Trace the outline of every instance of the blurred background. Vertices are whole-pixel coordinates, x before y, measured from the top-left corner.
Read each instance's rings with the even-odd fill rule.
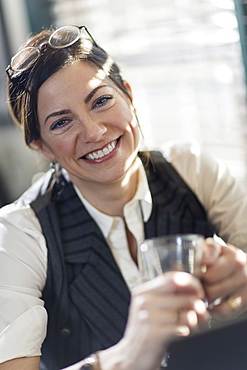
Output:
[[[58,25],[86,25],[98,43],[102,45],[115,59],[119,64],[124,78],[128,80],[132,86],[136,107],[146,142],[149,148],[158,148],[168,141],[195,138],[216,156],[226,162],[234,176],[238,178],[247,189],[247,101],[246,97],[247,67],[247,0],[91,0],[0,0],[0,44],[1,48],[0,61],[0,205],[6,204],[19,196],[34,180],[38,174],[46,170],[50,165],[36,153],[25,147],[21,132],[13,123],[7,111],[5,87],[6,82],[5,69],[11,57],[26,39],[28,34],[37,32],[51,24]]]

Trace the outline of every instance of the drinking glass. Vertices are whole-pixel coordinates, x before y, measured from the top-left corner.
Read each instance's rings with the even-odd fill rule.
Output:
[[[143,282],[150,280],[163,273],[169,271],[182,271],[190,273],[200,278],[201,274],[201,259],[202,259],[204,236],[197,234],[178,234],[176,235],[172,235],[156,237],[144,240],[140,247],[140,253],[139,266]],[[166,367],[169,356],[168,352],[162,361],[161,366]]]
[[[182,271],[190,273],[200,278],[201,270],[201,262],[203,249],[202,247],[204,240],[204,236],[197,234],[178,234],[176,235],[172,235],[156,237],[144,240],[140,247],[140,269],[142,277],[142,281],[148,281],[161,274],[168,271]]]

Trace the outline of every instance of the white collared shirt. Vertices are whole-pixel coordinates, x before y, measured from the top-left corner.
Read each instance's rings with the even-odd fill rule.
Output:
[[[47,261],[47,246],[39,222],[30,206],[23,206],[19,204],[12,204],[0,209],[0,363],[18,357],[40,355],[40,349],[45,336],[47,320],[44,304],[41,298],[46,279]],[[217,161],[202,150],[196,142],[168,145],[165,149],[165,156],[174,166],[182,177],[196,194],[206,210],[210,220],[219,231],[219,235],[229,242],[241,248],[246,249],[247,241],[247,198],[245,189],[238,184],[221,161]],[[105,215],[95,209],[81,197],[85,205],[98,224],[107,240],[124,278],[131,290],[139,281],[138,270],[130,255],[124,230],[123,219]],[[151,213],[151,198],[144,169],[141,167],[137,193],[133,199],[124,207],[124,217],[129,229],[135,237],[138,245],[144,238],[142,214],[145,222]]]
[[[125,205],[123,210],[124,218],[120,217],[113,217],[101,212],[91,205],[83,196],[75,185],[75,190],[89,213],[99,226],[107,242],[129,288],[131,290],[137,285],[141,283],[141,279],[138,267],[131,257],[129,249],[125,228],[125,221],[128,227],[128,228],[135,238],[138,246],[144,241],[144,230],[143,221],[146,222],[150,217],[152,209],[152,201],[145,172],[140,159],[136,158],[139,163],[139,172],[137,192],[130,202]]]

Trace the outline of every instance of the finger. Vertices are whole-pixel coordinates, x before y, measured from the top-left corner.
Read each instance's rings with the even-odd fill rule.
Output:
[[[180,310],[178,309],[162,310],[164,309],[155,309],[151,312],[148,310],[142,310],[139,317],[143,320],[147,320],[154,325],[171,325],[175,326],[177,325],[180,318]]]
[[[181,294],[185,293],[194,295],[196,297],[203,299],[205,296],[204,290],[202,286],[201,281],[192,275],[188,273],[182,272],[173,272],[173,275],[167,276],[170,280],[169,284],[172,293]]]
[[[133,290],[133,294],[136,295],[150,292],[148,293],[171,294],[176,294],[180,293],[193,294],[198,297],[203,298],[204,296],[204,290],[200,281],[192,275],[185,272],[176,272],[167,272],[145,283],[138,286]]]
[[[174,323],[178,325],[187,326],[190,328],[193,328],[199,325],[203,325],[208,324],[209,320],[210,320],[210,316],[207,310],[205,302],[204,302],[200,300],[195,300],[194,303],[189,306],[185,307],[184,302],[179,302],[178,298],[176,304],[180,303],[180,305],[176,308],[171,308],[169,312],[170,317],[174,318],[172,319],[174,320],[170,320],[170,323]],[[166,312],[166,321],[168,318],[168,312]],[[174,303],[173,307],[177,306]],[[160,314],[164,315],[164,313]]]
[[[196,332],[200,332],[203,328],[203,330],[209,327],[210,317],[209,313],[207,311],[204,316],[202,316],[198,317],[197,313],[193,310],[189,310],[185,311],[186,310],[182,310],[178,312],[177,332],[181,331],[181,334],[177,334],[180,335],[184,335],[184,331],[182,331],[186,328],[185,332],[188,333]]]
[[[188,326],[191,329],[200,328],[208,326],[208,324],[210,320],[210,316],[206,308],[205,302],[198,300],[196,301],[195,301],[193,309],[182,310],[181,318],[180,323],[182,322],[183,324]]]
[[[222,300],[220,304],[211,307],[209,310],[213,318],[219,321],[223,321],[238,316],[241,312],[240,313],[240,309],[242,302],[242,297],[238,296],[234,296],[236,297],[229,297],[228,299]]]
[[[178,335],[189,335],[190,330],[184,317],[182,319],[182,309],[177,310],[173,308],[173,309],[165,311],[161,309],[141,310],[135,318],[135,326],[138,321],[139,325],[139,329],[138,334],[140,334],[140,331],[149,337],[150,340],[157,340],[157,338],[163,338],[165,343],[169,342]]]
[[[215,284],[204,284],[204,286],[207,298],[209,304],[220,298],[222,300],[221,301],[226,299],[230,296],[234,295],[237,292],[243,289],[246,289],[247,279],[245,275],[240,273],[238,274],[233,274],[231,275],[227,278]]]
[[[177,310],[177,325],[180,326],[187,326],[189,329],[194,328],[197,326],[199,321],[196,313],[194,310],[190,310],[180,309],[181,310]]]
[[[236,249],[235,250],[227,246],[222,248],[221,254],[215,263],[207,267],[206,271],[202,275],[202,280],[209,284],[218,282],[225,279],[230,276],[234,273],[240,272],[244,272],[246,263],[246,254],[242,250]]]
[[[228,297],[220,301],[220,303],[216,305],[212,305],[209,307],[210,315],[217,320],[222,321],[224,320],[233,318],[238,316],[246,311],[247,303],[247,294],[246,289],[243,289],[243,290]]]
[[[173,311],[184,310],[188,310],[192,309],[196,311],[198,315],[203,315],[206,310],[206,305],[204,301],[199,299],[193,295],[185,294],[166,294],[168,295],[153,293],[153,294],[150,293],[146,294],[142,294],[138,296],[133,297],[133,301],[138,311],[147,311],[151,313],[154,312],[154,316],[158,316],[159,311],[163,316],[166,312]]]
[[[223,247],[222,254],[215,265],[209,267],[207,271],[203,274],[202,279],[202,283],[206,292],[207,298],[210,303],[219,297],[223,300],[232,295],[246,286],[247,282],[246,255],[243,251],[237,249],[233,250],[227,247]]]
[[[202,301],[196,301],[194,307],[196,314],[197,312],[198,322],[198,326],[203,329],[205,329],[209,327],[210,319],[211,321],[211,316],[208,310],[207,311],[207,306],[206,302]]]
[[[204,242],[204,246],[203,250],[202,261],[201,260],[202,265],[209,265],[213,264],[217,260],[221,253],[221,248],[223,247],[212,238],[206,238]]]
[[[242,250],[228,243],[227,242],[227,246],[225,250],[224,248],[225,253],[227,250],[229,253],[230,249],[232,252],[235,252],[235,261],[238,266],[245,266],[247,261],[246,253]]]

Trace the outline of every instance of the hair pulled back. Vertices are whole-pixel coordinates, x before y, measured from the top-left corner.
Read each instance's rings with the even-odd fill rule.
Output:
[[[101,47],[97,46],[91,41],[91,47],[88,49],[88,38],[86,41],[82,37],[72,45],[66,48],[56,49],[52,47],[48,44],[49,37],[56,28],[50,28],[30,37],[22,48],[29,47],[38,47],[41,51],[41,53],[35,62],[32,67],[22,72],[9,72],[10,78],[7,86],[8,100],[10,112],[15,122],[23,128],[26,145],[30,145],[34,141],[40,139],[40,128],[37,113],[37,99],[38,91],[42,84],[52,75],[59,70],[77,60],[83,60],[91,63],[99,69],[103,70],[106,74],[116,86],[129,96],[128,91],[125,87],[118,66],[112,59]],[[105,67],[107,64],[107,70]]]

